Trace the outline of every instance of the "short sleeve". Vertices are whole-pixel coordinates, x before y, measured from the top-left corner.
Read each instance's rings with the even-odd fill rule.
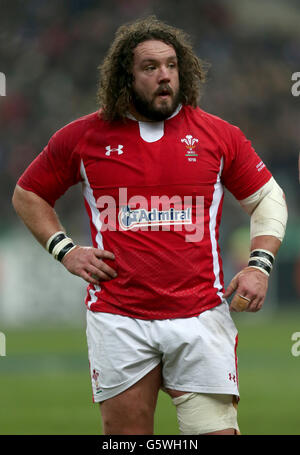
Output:
[[[224,162],[222,176],[222,181],[226,188],[239,200],[246,198],[261,188],[272,176],[272,175],[254,149],[250,141],[245,136],[240,129],[234,126],[230,125],[230,138],[224,158]]]
[[[60,198],[66,191],[69,187],[77,183],[81,180],[80,171],[80,158],[76,152],[76,143],[72,142],[68,128],[63,128],[54,134],[51,138],[48,144],[43,150],[29,166],[25,171],[18,181],[17,184],[27,191],[33,192],[48,202],[53,207],[56,200]]]

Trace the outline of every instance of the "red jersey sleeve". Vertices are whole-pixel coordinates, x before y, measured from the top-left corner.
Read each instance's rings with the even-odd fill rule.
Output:
[[[239,200],[246,198],[261,188],[272,176],[272,175],[261,159],[256,153],[250,142],[241,131],[240,129],[234,126],[230,125],[230,138],[227,150],[224,157],[224,162],[222,176],[222,181],[226,188]]]
[[[77,183],[81,180],[80,171],[80,157],[76,150],[76,146],[80,137],[73,127],[67,126],[56,132],[51,138],[48,144],[43,150],[29,166],[25,171],[18,181],[17,184],[27,191],[32,191],[45,200],[53,207],[56,200],[64,194],[69,187]]]

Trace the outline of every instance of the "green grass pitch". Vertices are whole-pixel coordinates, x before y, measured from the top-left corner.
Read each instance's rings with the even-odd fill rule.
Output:
[[[6,334],[7,352],[6,357],[0,357],[0,393],[1,399],[0,422],[0,435],[43,434],[101,434],[101,423],[98,405],[92,403],[85,334],[85,326],[80,329],[60,328],[45,328],[26,330],[10,330],[0,329]],[[239,331],[238,357],[239,361],[239,378],[241,399],[239,406],[239,423],[242,434],[300,434],[299,417],[299,391],[300,357],[294,357],[291,352],[292,343],[291,334],[300,330],[300,322],[299,313],[279,313],[265,315],[261,314],[241,314],[233,316]],[[173,435],[178,434],[175,409],[167,395],[160,391],[155,420],[155,434],[160,435],[168,434]]]

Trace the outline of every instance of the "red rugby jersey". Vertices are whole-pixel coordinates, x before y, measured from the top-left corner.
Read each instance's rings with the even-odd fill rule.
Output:
[[[96,112],[74,121],[54,134],[45,148],[27,169],[18,182],[21,187],[37,194],[54,206],[55,202],[71,185],[82,182],[84,201],[89,216],[93,246],[113,252],[117,260],[107,262],[117,271],[118,277],[98,286],[88,285],[85,305],[92,311],[113,313],[143,319],[161,319],[194,316],[221,303],[224,289],[222,266],[218,241],[223,199],[224,186],[240,201],[256,191],[271,178],[271,174],[240,130],[227,122],[200,109],[184,106],[164,122],[139,122],[133,119],[108,123]]]

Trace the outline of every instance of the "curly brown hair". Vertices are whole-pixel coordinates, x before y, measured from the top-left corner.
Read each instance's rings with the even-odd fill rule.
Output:
[[[205,80],[206,71],[204,67],[204,63],[194,54],[188,35],[181,30],[173,27],[159,20],[154,16],[149,16],[148,18],[136,20],[135,22],[123,25],[117,30],[115,38],[103,62],[99,67],[100,75],[100,80],[97,94],[97,98],[102,110],[102,117],[109,122],[118,119],[125,119],[128,112],[131,101],[132,85],[132,71],[134,52],[135,47],[142,42],[153,39],[162,41],[174,47],[178,61],[180,89],[180,103],[196,107],[200,96],[200,89]]]

